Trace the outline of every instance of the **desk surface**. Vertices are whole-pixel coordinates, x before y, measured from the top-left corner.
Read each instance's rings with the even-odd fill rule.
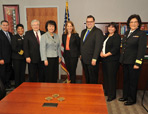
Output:
[[[25,82],[0,101],[0,114],[108,114],[107,109],[107,107],[103,91],[102,85],[96,84],[73,84],[53,83],[33,83]],[[45,101],[45,97],[51,96],[54,94],[59,94],[60,96],[65,98],[65,101],[59,102],[56,98],[50,101]],[[42,107],[43,103],[58,103],[58,107]]]

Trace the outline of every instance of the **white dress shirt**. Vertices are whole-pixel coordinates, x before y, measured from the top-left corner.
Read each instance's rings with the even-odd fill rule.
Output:
[[[37,32],[38,33],[39,41],[41,41],[41,33],[39,29]],[[35,35],[36,37],[36,31],[33,31]]]

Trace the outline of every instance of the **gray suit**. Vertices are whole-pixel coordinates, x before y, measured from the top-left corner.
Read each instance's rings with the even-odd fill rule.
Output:
[[[58,35],[54,33],[54,38],[52,38],[52,36],[48,33],[50,32],[47,32],[41,36],[40,48],[41,58],[42,61],[47,60],[47,58],[58,57],[58,56],[61,57],[61,51],[60,44],[60,40]]]

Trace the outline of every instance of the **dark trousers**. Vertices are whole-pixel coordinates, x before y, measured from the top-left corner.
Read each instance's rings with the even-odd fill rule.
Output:
[[[83,67],[86,80],[86,83],[91,84],[97,84],[98,82],[98,76],[99,66],[99,62],[97,62],[95,66],[93,66],[90,64],[85,64],[82,59],[82,65]]]
[[[25,81],[25,74],[26,64],[25,59],[13,59],[13,64],[15,79],[15,87],[17,87],[22,83]]]
[[[54,57],[56,58],[47,58],[48,60],[48,66],[45,66],[45,82],[47,82],[56,83],[58,78],[59,64],[59,57]]]
[[[65,56],[64,56],[66,67],[70,75],[70,77],[71,83],[75,83],[76,81],[76,70],[78,61],[78,57],[71,57],[70,52],[68,51],[63,52],[65,53]]]
[[[102,66],[103,64],[103,80],[104,78],[103,83],[104,81],[103,85],[105,90],[105,94],[107,94],[108,98],[116,98],[116,81],[117,73],[119,66],[119,62],[117,61],[103,61],[102,64],[103,62]]]
[[[6,86],[10,84],[10,80],[12,72],[12,64],[10,63],[5,63],[4,65],[0,65],[0,77],[4,85]]]
[[[128,99],[128,100],[132,102],[136,102],[137,89],[139,77],[141,68],[139,69],[133,69],[133,66],[135,65],[131,64],[124,64],[123,67],[124,80],[123,81],[123,97]]]
[[[39,79],[39,82],[44,82],[45,81],[44,70],[44,63],[45,62],[41,61],[37,63],[32,63],[28,64],[29,74],[29,81],[32,82],[37,82]]]

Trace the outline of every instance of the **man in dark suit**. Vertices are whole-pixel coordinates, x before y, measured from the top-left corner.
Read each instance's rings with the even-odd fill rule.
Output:
[[[11,74],[11,66],[12,68],[11,63],[11,43],[12,33],[8,32],[9,26],[8,28],[9,24],[8,21],[4,20],[2,21],[1,22],[1,27],[2,29],[0,31],[0,77],[6,88],[10,88],[10,84],[9,81]]]
[[[95,84],[98,83],[98,65],[99,61],[98,58],[100,54],[102,48],[103,40],[103,34],[101,30],[96,27],[95,26],[95,19],[92,15],[88,15],[90,16],[87,16],[86,23],[87,29],[84,29],[81,34],[81,58],[84,71],[86,79],[86,82],[89,83]]]
[[[37,71],[38,73],[38,78],[40,82],[44,82],[44,73],[43,69],[44,65],[43,61],[41,61],[40,52],[40,45],[41,35],[45,33],[44,32],[39,30],[39,28],[40,22],[37,20],[33,20],[31,23],[31,25],[33,30],[27,31],[25,35],[24,42],[24,53],[26,60],[27,64],[28,62],[29,74],[29,78],[30,82],[36,82],[37,80]]]

